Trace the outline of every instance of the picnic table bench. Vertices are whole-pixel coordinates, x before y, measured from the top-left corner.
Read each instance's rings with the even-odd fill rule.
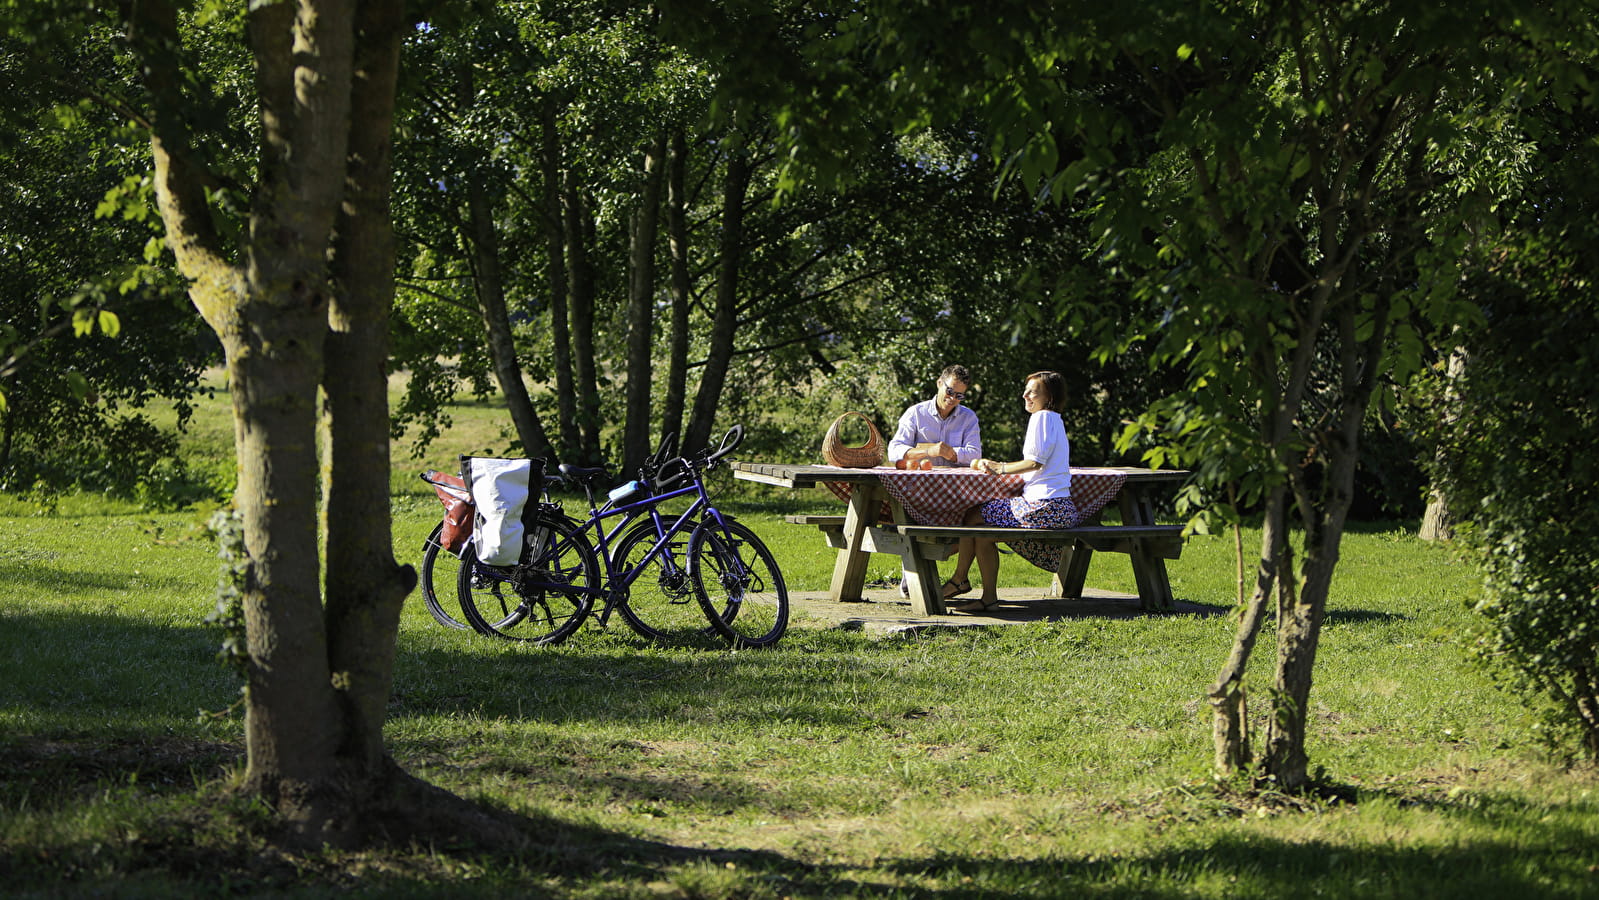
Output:
[[[839,550],[829,594],[835,601],[861,600],[870,553],[886,553],[901,557],[913,609],[919,616],[945,613],[936,563],[954,555],[961,537],[980,537],[1062,544],[1062,556],[1050,589],[1056,597],[1081,597],[1093,552],[1123,553],[1130,558],[1142,608],[1162,611],[1175,606],[1164,560],[1180,558],[1183,526],[1156,523],[1154,489],[1186,479],[1187,471],[1116,467],[1073,469],[1073,494],[1085,516],[1083,524],[1070,529],[1029,529],[960,525],[960,513],[984,499],[1020,494],[1022,482],[1020,475],[999,475],[949,468],[915,472],[888,468],[846,469],[830,466],[749,463],[734,463],[734,477],[792,488],[823,486],[850,503],[845,515],[788,516],[789,523],[819,528],[828,544]],[[1099,521],[1104,508],[1115,499],[1123,523],[1107,525]]]

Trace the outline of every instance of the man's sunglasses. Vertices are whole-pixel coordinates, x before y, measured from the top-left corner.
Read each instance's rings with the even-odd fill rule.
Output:
[[[944,394],[959,401],[964,401],[968,393],[954,391],[946,384],[943,388]]]

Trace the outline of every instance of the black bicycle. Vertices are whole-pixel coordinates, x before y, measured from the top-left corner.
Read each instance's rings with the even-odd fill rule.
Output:
[[[676,458],[670,437],[645,464],[638,479],[610,492],[603,505],[596,505],[595,484],[605,477],[605,469],[560,466],[562,477],[585,488],[590,513],[582,523],[571,518],[558,504],[543,502],[531,519],[522,560],[513,567],[483,565],[469,547],[461,555],[457,594],[466,620],[481,633],[542,644],[557,643],[574,633],[602,598],[601,627],[615,610],[638,633],[657,640],[714,632],[736,647],[769,647],[782,637],[788,622],[788,594],[776,560],[754,531],[712,505],[703,478],[742,441],[743,429],[735,425],[716,449]],[[662,513],[661,504],[679,498],[692,498],[681,514]],[[607,530],[605,520],[618,520]]]

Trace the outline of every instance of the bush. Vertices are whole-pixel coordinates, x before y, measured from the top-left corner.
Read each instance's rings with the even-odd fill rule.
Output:
[[[1549,274],[1575,271],[1575,261],[1531,246],[1520,253],[1518,265],[1501,270],[1483,294],[1489,298],[1486,321],[1468,337],[1465,373],[1436,392],[1454,416],[1454,424],[1440,438],[1445,451],[1439,474],[1454,513],[1466,522],[1463,535],[1485,565],[1488,592],[1477,608],[1487,619],[1478,649],[1513,686],[1544,697],[1554,737],[1575,735],[1587,757],[1599,759],[1599,521],[1590,512],[1599,506],[1599,415],[1592,399],[1593,385],[1599,384],[1599,326],[1592,302],[1580,285]]]

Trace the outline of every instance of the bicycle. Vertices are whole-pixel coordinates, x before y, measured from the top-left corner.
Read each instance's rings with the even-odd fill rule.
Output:
[[[561,465],[562,476],[583,486],[590,506],[588,518],[579,524],[557,504],[540,503],[522,563],[512,567],[485,566],[465,552],[457,586],[463,612],[473,627],[486,634],[541,644],[559,643],[578,629],[599,598],[605,600],[599,621],[603,628],[614,610],[638,633],[654,639],[669,639],[690,632],[713,631],[737,648],[770,646],[780,640],[789,619],[787,591],[774,556],[750,529],[712,506],[703,477],[742,441],[742,426],[733,427],[714,451],[706,450],[693,457],[670,458],[670,437],[653,456],[637,480],[611,492],[604,504],[596,507],[593,486],[605,470]],[[668,521],[659,505],[675,498],[693,496],[687,510]],[[688,625],[690,600],[701,612]],[[622,520],[607,531],[602,522],[614,516]]]
[[[463,560],[470,554],[475,560],[476,546],[471,541],[477,506],[464,477],[428,469],[419,476],[433,487],[445,510],[443,518],[424,541],[420,575],[421,591],[425,606],[436,621],[449,628],[484,632],[484,630],[451,615],[439,586],[448,585],[458,601],[459,591],[458,583]],[[647,458],[640,471],[640,479],[653,480],[672,453],[675,436],[668,436],[656,453]],[[562,476],[545,474],[543,478],[542,503],[549,503],[549,488],[567,482]],[[663,573],[662,585],[686,584],[686,567],[681,575],[675,572]],[[594,469],[584,487],[591,492],[594,475],[603,474],[604,469]],[[552,609],[549,618],[570,618],[571,612],[558,616]],[[628,620],[644,625],[644,616]],[[625,525],[634,517],[630,516],[620,524]],[[468,457],[463,457],[463,471]]]

